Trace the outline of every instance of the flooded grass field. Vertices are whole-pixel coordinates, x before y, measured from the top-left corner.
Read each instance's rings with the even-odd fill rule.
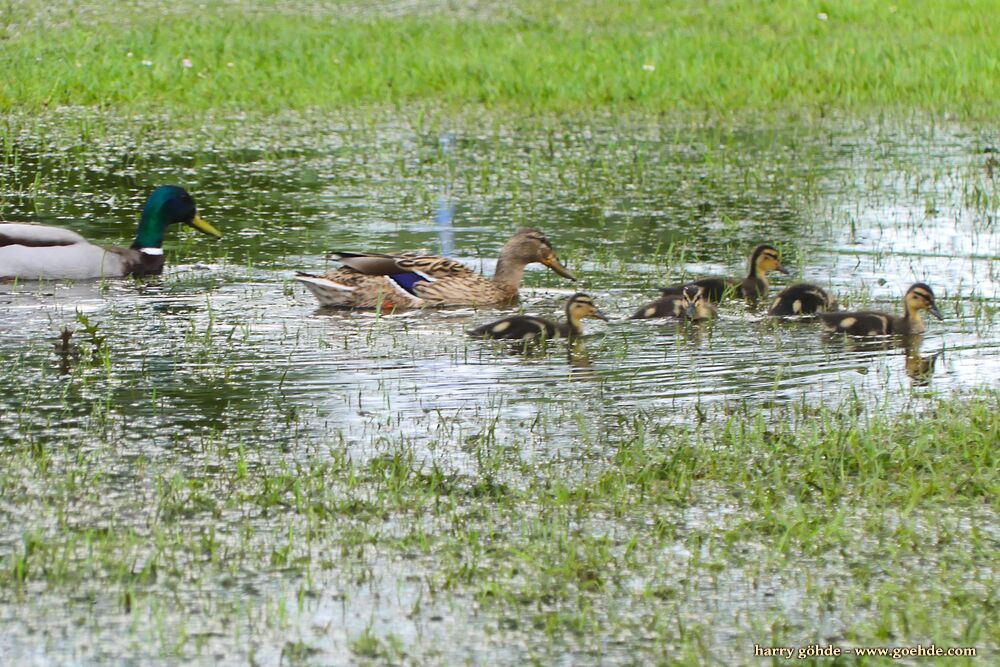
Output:
[[[664,121],[648,116],[565,118],[483,115],[287,113],[274,118],[215,116],[192,130],[153,116],[119,118],[73,108],[37,118],[9,114],[0,126],[0,219],[65,225],[100,243],[131,240],[141,203],[155,184],[183,183],[223,240],[174,231],[166,239],[168,271],[154,279],[0,284],[0,654],[9,663],[350,664],[362,659],[394,664],[752,662],[754,645],[902,646],[923,643],[997,650],[997,441],[1000,437],[1000,134],[995,130],[913,120],[728,126]],[[512,311],[456,309],[389,314],[323,310],[292,275],[331,267],[329,250],[423,250],[448,254],[491,273],[500,246],[520,226],[540,227],[580,282],[573,284],[543,269],[529,270],[519,310],[557,317],[568,294],[587,291],[612,322],[588,321],[582,341],[529,348],[471,340],[463,332]],[[748,254],[762,241],[774,244],[793,275],[775,277],[771,293],[797,279],[834,291],[843,307],[901,311],[901,295],[916,280],[932,285],[945,318],[905,345],[823,334],[811,319],[776,320],[742,302],[725,302],[717,322],[625,321],[663,285],[700,275],[745,276]]]

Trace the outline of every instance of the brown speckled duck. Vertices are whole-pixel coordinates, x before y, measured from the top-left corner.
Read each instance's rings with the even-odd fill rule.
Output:
[[[920,312],[926,309],[939,320],[944,319],[936,305],[934,294],[926,283],[915,283],[907,291],[904,297],[904,314],[899,316],[873,311],[860,311],[821,313],[816,313],[826,329],[832,332],[843,333],[853,336],[878,336],[896,334],[900,335],[919,334],[924,332],[926,327]]]
[[[493,278],[488,278],[454,260],[443,257],[416,253],[391,254],[342,252],[332,255],[344,266],[321,275],[300,272],[294,277],[310,290],[323,306],[343,308],[381,309],[385,311],[434,306],[482,306],[509,303],[517,298],[525,268],[528,264],[541,263],[569,280],[577,280],[559,261],[549,241],[543,233],[535,229],[521,228],[502,248]]]
[[[532,316],[510,316],[468,331],[467,335],[478,338],[509,339],[529,341],[556,338],[577,338],[583,335],[582,320],[589,317],[604,320],[609,319],[598,310],[590,296],[582,293],[576,293],[567,300],[565,308],[566,322],[556,323],[544,318]]]
[[[717,302],[721,301],[727,293],[754,300],[766,295],[769,285],[767,274],[773,270],[787,275],[789,272],[781,265],[779,252],[771,245],[763,244],[756,247],[750,257],[748,275],[741,281],[722,278],[704,278],[663,288],[660,292],[665,296],[679,295],[685,286],[693,284],[704,288],[705,292],[704,296],[710,301]]]

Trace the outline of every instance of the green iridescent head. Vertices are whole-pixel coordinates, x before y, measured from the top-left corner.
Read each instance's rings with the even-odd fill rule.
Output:
[[[221,232],[203,220],[198,213],[193,197],[184,188],[177,186],[162,186],[155,189],[148,198],[142,213],[135,240],[132,245],[132,249],[151,248],[158,248],[162,246],[167,227],[172,224],[185,224],[214,237],[221,238]]]

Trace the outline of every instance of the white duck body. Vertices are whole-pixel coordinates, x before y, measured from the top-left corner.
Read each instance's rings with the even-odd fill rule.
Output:
[[[94,245],[75,232],[62,228],[20,223],[0,223],[0,279],[16,278],[26,280],[53,279],[85,279],[99,277],[120,277],[131,274],[141,267],[152,269],[156,261],[148,261],[158,256],[162,265],[162,249],[157,248],[138,250]]]
[[[80,234],[63,228],[23,223],[0,223],[0,280],[13,280],[117,278],[127,276],[145,276],[162,272],[164,261],[162,246],[167,228],[173,224],[184,224],[216,238],[221,237],[221,233],[202,219],[190,194],[180,186],[159,186],[150,194],[143,209],[132,247],[101,246],[90,243]]]

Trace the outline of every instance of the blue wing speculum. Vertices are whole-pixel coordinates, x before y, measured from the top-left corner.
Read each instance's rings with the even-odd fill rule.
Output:
[[[418,296],[414,289],[415,285],[421,282],[431,282],[428,277],[419,273],[411,272],[392,274],[386,276],[402,289],[411,295]]]

